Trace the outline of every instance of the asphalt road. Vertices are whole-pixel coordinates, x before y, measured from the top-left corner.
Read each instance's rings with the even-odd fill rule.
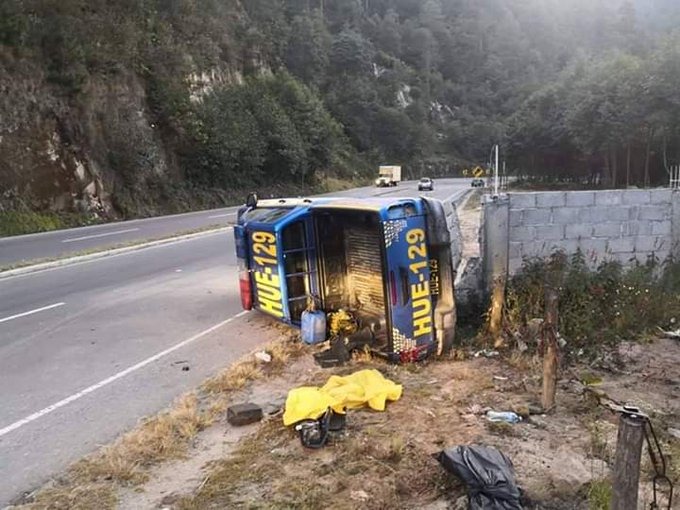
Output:
[[[237,322],[229,323],[240,311],[232,232],[222,232],[63,267],[0,279],[0,502],[0,506],[40,485],[76,459],[110,441],[137,422],[139,418],[161,410],[177,397],[260,343],[257,334],[232,333]],[[149,236],[186,230],[189,222],[212,221],[216,211],[12,238],[0,245],[0,254],[12,245],[15,256],[28,257],[39,247],[39,258],[46,253],[61,253],[65,239],[84,237],[85,232],[101,234],[141,224]],[[418,196],[414,183],[403,183],[396,189],[361,188],[341,194],[349,196]],[[469,189],[469,179],[437,180],[435,191],[424,194],[440,198],[457,197]],[[88,240],[94,243],[109,243],[105,236]]]
[[[57,258],[95,250],[102,250],[125,244],[161,238],[202,229],[224,227],[235,223],[238,206],[183,214],[109,223],[105,224],[19,236],[0,237],[0,268],[36,260]],[[336,196],[366,196],[384,193],[395,193],[395,188],[378,190],[372,187],[365,187],[331,194]],[[404,182],[397,190],[408,189],[413,190],[415,182]]]

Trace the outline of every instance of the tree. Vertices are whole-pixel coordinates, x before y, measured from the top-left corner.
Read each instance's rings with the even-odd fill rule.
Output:
[[[291,24],[291,34],[285,54],[285,61],[287,69],[294,75],[299,78],[305,83],[319,85],[324,81],[326,71],[329,61],[329,54],[331,42],[331,37],[318,13],[311,15],[299,15],[294,17]]]
[[[333,38],[331,53],[331,63],[333,71],[338,74],[367,74],[372,72],[373,57],[374,51],[372,44],[367,40],[358,32],[352,29],[345,29]]]

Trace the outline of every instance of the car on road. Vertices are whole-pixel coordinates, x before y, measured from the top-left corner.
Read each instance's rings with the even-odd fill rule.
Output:
[[[476,178],[472,180],[471,185],[473,187],[484,187],[485,185],[485,183],[483,179],[479,178]]]
[[[433,187],[434,185],[433,180],[427,177],[422,177],[418,183],[418,191],[433,191]]]

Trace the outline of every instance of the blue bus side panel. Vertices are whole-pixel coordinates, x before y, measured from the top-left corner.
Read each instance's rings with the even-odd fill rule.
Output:
[[[434,336],[432,316],[432,302],[430,294],[430,272],[427,248],[425,218],[420,215],[387,220],[383,222],[388,270],[388,300],[392,325],[392,351],[396,354],[422,352],[423,356],[434,347]]]

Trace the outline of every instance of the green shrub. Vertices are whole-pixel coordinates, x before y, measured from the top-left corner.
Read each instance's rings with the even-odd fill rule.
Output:
[[[610,480],[603,479],[601,480],[593,480],[590,484],[588,491],[588,502],[590,510],[607,510],[610,508],[613,492]]]
[[[59,218],[50,214],[44,214],[33,212],[19,212],[12,211],[0,213],[0,236],[8,236],[47,231],[58,229],[64,227]]]
[[[45,212],[21,211],[9,211],[5,212],[0,212],[0,237],[19,235],[49,231],[92,224],[102,221],[101,219],[88,215],[73,213],[66,213],[60,214]]]
[[[558,288],[559,298],[559,331],[567,341],[567,350],[571,352],[580,351],[592,353],[603,345],[612,345],[619,341],[638,339],[660,327],[668,327],[680,318],[680,263],[671,261],[662,263],[652,259],[626,270],[617,262],[606,262],[593,270],[588,268],[583,256],[580,252],[569,258],[559,253],[546,260],[526,260],[520,273],[511,278],[508,285],[505,312],[506,326],[511,330],[522,329],[532,318],[542,318],[544,314],[544,294],[546,283]]]

